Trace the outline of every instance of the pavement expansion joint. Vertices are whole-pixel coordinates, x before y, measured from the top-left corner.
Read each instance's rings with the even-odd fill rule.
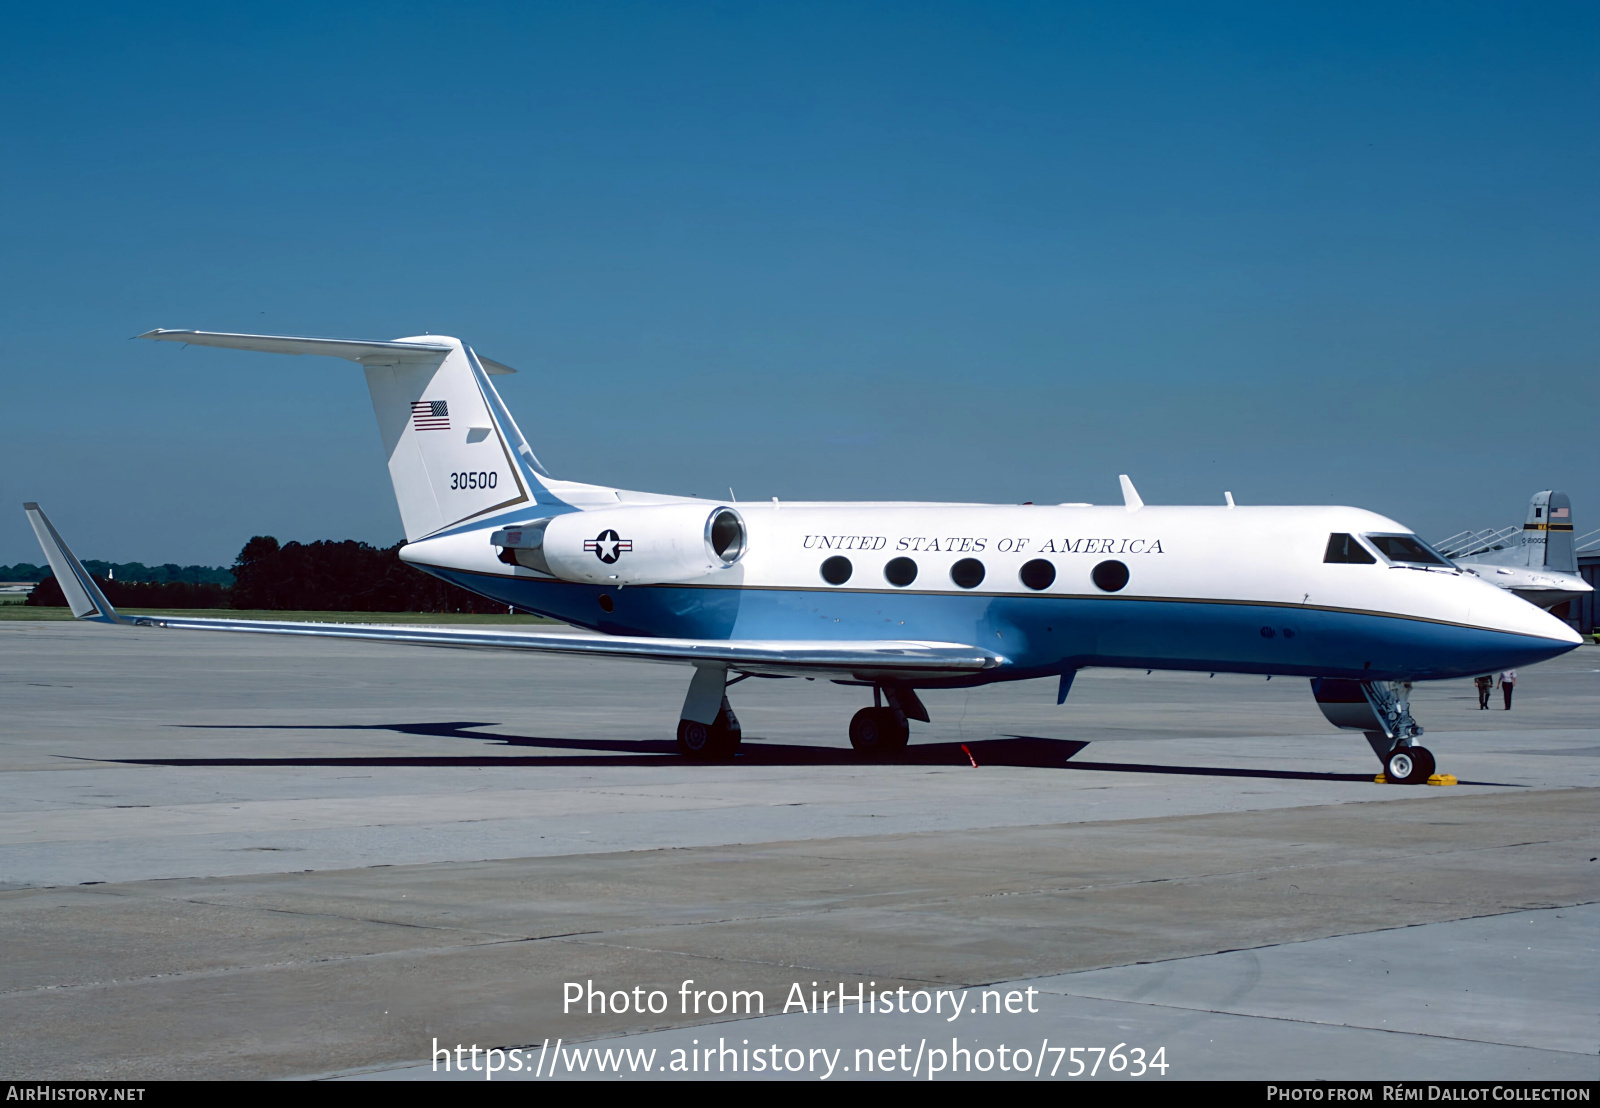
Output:
[[[217,966],[194,970],[184,970],[103,981],[31,986],[24,988],[0,991],[0,1000],[49,992],[63,994],[229,976],[245,976],[295,968],[435,955],[452,951],[481,949],[489,947],[549,941],[567,941],[597,932],[580,931],[546,936],[496,938],[448,947],[427,947],[357,953],[227,966]]]
[[[1314,942],[1329,938],[1341,938],[1397,932],[1413,928],[1428,928],[1443,923],[1456,923],[1473,920],[1490,919],[1526,911],[1539,911],[1583,907],[1600,903],[1600,899],[1568,902],[1516,905],[1508,906],[1491,911],[1453,917],[1447,920],[1420,920],[1385,927],[1334,933],[1314,938],[1302,939],[1291,942],[1270,942],[1252,946],[1220,948],[1200,955],[1182,954],[1166,958],[1144,959],[1095,967],[1077,972],[1085,972],[1139,965],[1159,965],[1185,962],[1197,957],[1267,950],[1296,946],[1304,942]],[[1017,980],[1039,980],[1063,976],[1059,973],[1046,972],[1002,981],[972,983],[967,987],[980,987]]]
[[[300,910],[250,906],[249,910],[270,912],[278,914],[398,927],[466,936],[481,936],[479,941],[465,943],[462,947],[472,947],[534,942],[591,934],[603,933],[589,930],[531,935],[502,934],[461,926],[438,925],[379,919],[334,913],[305,912]],[[186,901],[216,907],[238,907],[230,905],[204,901]]]
[[[692,951],[683,951],[662,947],[639,946],[630,944],[578,939],[565,939],[575,945],[590,946],[653,955],[670,955],[698,961],[730,965],[766,966],[785,970],[821,974],[838,974],[839,967],[744,957],[735,958]],[[932,987],[951,988],[949,981],[906,975],[886,973],[882,975],[886,980],[910,982]]]
[[[1332,860],[1321,859],[1244,869],[1146,878],[1122,882],[1092,883],[966,894],[959,897],[933,898],[932,903],[1017,896],[1083,893],[1167,883],[1181,883],[1248,878],[1264,879],[1270,875],[1313,869],[1371,865],[1371,858],[1347,858]],[[1505,844],[1453,846],[1419,850],[1408,846],[1405,852],[1408,856],[1440,856],[1563,842],[1579,841],[1580,836],[1565,840],[1542,840]],[[1312,844],[1284,844],[1291,846]]]
[[[1587,1052],[1567,1050],[1559,1047],[1522,1045],[1457,1035],[1450,1035],[1409,1029],[1393,1028],[1341,1021],[1330,1021],[1236,1010],[1199,1005],[1188,1005],[1166,1002],[1107,997],[1069,992],[1059,992],[1055,994],[1105,1003],[1137,1005],[1150,1008],[1190,1012],[1246,1019],[1266,1020],[1278,1023],[1343,1028],[1379,1032],[1386,1034],[1475,1044],[1496,1047],[1516,1046],[1521,1049],[1587,1057]],[[1268,947],[1253,949],[1272,949]]]
[[[382,919],[331,912],[318,912],[287,908],[279,908],[252,904],[248,905],[181,897],[176,899],[181,902],[216,908],[268,913],[315,919],[327,919],[381,926],[456,933],[467,933],[469,929],[452,926]]]

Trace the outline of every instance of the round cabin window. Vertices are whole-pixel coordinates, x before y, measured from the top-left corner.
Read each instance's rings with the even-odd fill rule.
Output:
[[[909,585],[916,579],[918,572],[918,567],[912,559],[904,557],[898,557],[888,562],[884,569],[884,575],[887,581],[897,587],[904,587]]]
[[[823,562],[821,568],[821,574],[824,580],[830,584],[841,585],[849,580],[853,571],[852,562],[843,556],[833,556]]]
[[[958,586],[964,589],[971,589],[977,587],[984,580],[986,573],[984,565],[977,559],[968,558],[957,561],[951,568],[950,575],[953,582]]]
[[[1129,582],[1129,570],[1123,562],[1110,560],[1100,563],[1094,567],[1091,576],[1095,585],[1102,590],[1108,592],[1116,592],[1122,590]]]
[[[1028,588],[1038,591],[1048,588],[1055,581],[1056,571],[1053,563],[1044,559],[1034,559],[1024,564],[1019,573],[1020,580]]]

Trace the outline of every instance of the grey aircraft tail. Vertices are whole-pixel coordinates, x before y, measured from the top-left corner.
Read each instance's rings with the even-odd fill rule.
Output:
[[[1557,572],[1575,574],[1577,570],[1570,499],[1563,491],[1543,491],[1533,494],[1521,538],[1521,551],[1526,557],[1525,565],[1532,567],[1541,567]]]

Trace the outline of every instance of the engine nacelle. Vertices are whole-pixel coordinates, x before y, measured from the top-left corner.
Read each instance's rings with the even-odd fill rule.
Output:
[[[691,581],[735,565],[749,545],[746,526],[738,512],[728,507],[670,504],[611,508],[574,512],[495,531],[490,541],[501,549],[499,560],[549,574],[567,581],[600,584],[655,584]]]

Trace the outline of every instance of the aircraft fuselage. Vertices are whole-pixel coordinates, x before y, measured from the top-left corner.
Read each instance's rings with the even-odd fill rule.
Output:
[[[595,551],[597,580],[572,581],[502,562],[488,537],[504,520],[417,541],[402,549],[406,561],[509,605],[610,634],[719,638],[844,640],[896,638],[971,643],[1007,659],[995,671],[923,684],[976,684],[1034,677],[1087,666],[1137,667],[1373,680],[1421,680],[1468,676],[1542,660],[1572,648],[1571,631],[1538,609],[1451,566],[1395,562],[1379,556],[1364,564],[1326,562],[1329,535],[1409,535],[1406,527],[1371,512],[1346,507],[1121,507],[875,503],[727,503],[745,522],[748,547],[736,564],[672,582],[606,583],[605,571],[643,553],[625,530],[610,529],[634,549]]]

